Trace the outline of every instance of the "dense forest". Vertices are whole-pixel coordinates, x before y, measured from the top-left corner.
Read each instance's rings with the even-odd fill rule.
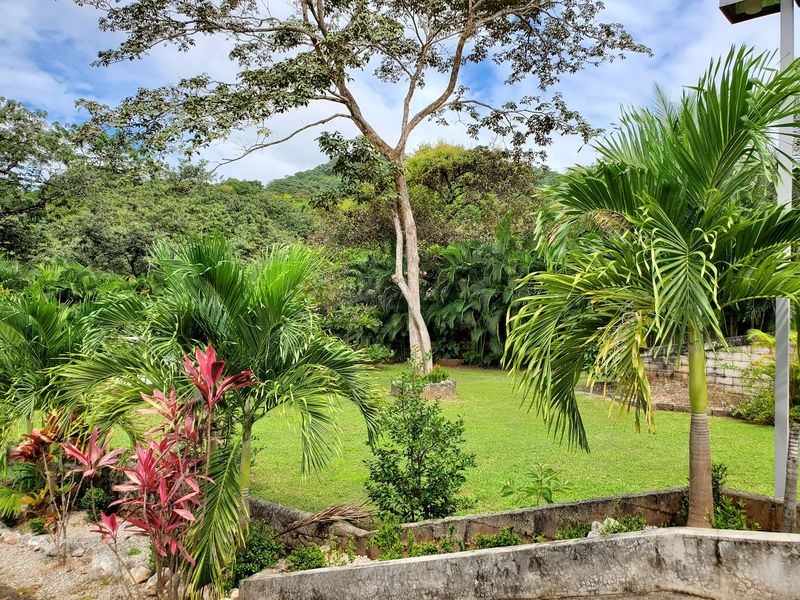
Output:
[[[352,345],[370,348],[373,359],[408,356],[408,316],[402,295],[392,280],[395,237],[388,207],[392,193],[340,156],[313,169],[267,183],[219,178],[204,164],[158,162],[117,136],[78,125],[52,124],[44,113],[32,111],[12,100],[2,100],[0,111],[0,242],[4,263],[3,288],[11,288],[43,278],[60,287],[80,288],[111,280],[139,291],[159,289],[151,273],[151,255],[156,245],[193,236],[222,235],[238,257],[251,260],[274,245],[303,244],[316,249],[328,267],[318,275],[317,309],[325,328]],[[554,173],[543,166],[525,162],[498,149],[441,143],[420,146],[406,161],[407,178],[420,239],[423,307],[432,331],[435,357],[464,359],[469,364],[498,365],[504,341],[506,309],[521,293],[517,280],[549,262],[542,224],[552,220],[540,191],[554,182]],[[770,317],[769,303],[753,302],[728,315],[727,334],[736,335],[753,325],[763,327]],[[763,202],[770,202],[768,188],[761,182]]]
[[[115,279],[138,290],[158,288],[150,273],[150,256],[156,244],[215,233],[227,239],[237,256],[247,259],[264,253],[271,245],[301,243],[317,249],[329,267],[319,276],[318,309],[326,328],[351,343],[372,348],[376,357],[395,352],[400,358],[408,352],[407,315],[401,295],[390,278],[394,265],[394,230],[385,204],[391,199],[374,181],[355,178],[339,159],[269,183],[218,178],[203,164],[157,162],[113,135],[50,123],[44,113],[31,111],[13,100],[4,100],[0,109],[0,240],[6,271],[25,272],[31,281],[39,270],[57,267],[61,278],[90,273],[99,280]],[[536,249],[537,215],[542,204],[537,190],[553,179],[547,168],[519,161],[500,150],[440,143],[422,146],[406,161],[410,190],[420,234],[425,310],[431,321],[437,356],[465,358],[470,363],[496,364],[500,356],[506,307],[515,294],[516,280],[542,264]],[[4,287],[14,287],[12,280],[3,280]]]

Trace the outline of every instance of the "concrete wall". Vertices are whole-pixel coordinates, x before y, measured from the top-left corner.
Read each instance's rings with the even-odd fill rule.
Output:
[[[518,600],[584,598],[611,596],[618,599],[650,598],[785,599],[798,598],[800,587],[800,535],[684,529],[663,529],[657,531],[539,544],[374,563],[369,565],[331,568],[281,575],[259,574],[240,583],[240,600],[358,600],[367,599],[396,600]]]
[[[611,515],[642,515],[649,525],[684,525],[676,520],[686,488],[675,488],[664,490],[629,494],[499,512],[458,516],[403,525],[403,539],[407,539],[407,533],[413,533],[416,542],[449,540],[470,545],[476,534],[494,534],[509,526],[527,542],[540,535],[552,540],[563,523],[572,519],[583,522],[601,521]],[[330,526],[312,526],[293,531],[281,539],[294,548],[312,541],[319,543],[333,536],[346,545],[352,540],[358,553],[376,558],[380,550],[369,545],[372,532],[346,523],[340,523]],[[762,531],[778,531],[782,517],[782,502],[766,496],[727,489],[723,493],[736,501],[744,501],[749,522],[758,523]],[[310,513],[257,499],[251,499],[251,516],[256,519],[262,519],[278,531],[286,530],[292,522],[310,516]]]
[[[674,525],[686,488],[675,488],[665,490],[613,496],[569,503],[563,503],[491,513],[458,516],[403,525],[404,534],[413,533],[416,542],[437,541],[449,539],[470,545],[477,534],[492,535],[509,526],[526,541],[540,535],[553,540],[557,531],[563,524],[571,519],[583,522],[601,521],[611,515],[641,514],[650,525]],[[373,556],[377,550],[371,549]]]
[[[746,395],[754,393],[744,375],[754,362],[769,354],[769,349],[745,345],[732,345],[729,349],[715,348],[706,349],[706,369],[708,383],[717,385],[734,394]],[[688,380],[688,357],[685,352],[681,354],[679,363],[676,367],[676,359],[675,354],[666,355],[657,348],[647,352],[643,356],[646,371],[649,377],[653,379],[659,378]]]

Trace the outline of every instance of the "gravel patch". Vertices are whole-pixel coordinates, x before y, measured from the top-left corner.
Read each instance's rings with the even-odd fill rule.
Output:
[[[60,565],[57,558],[49,557],[43,552],[34,550],[25,543],[27,530],[24,525],[17,529],[24,536],[16,543],[0,542],[0,600],[117,600],[125,597],[118,576],[104,572],[92,567],[93,558],[99,554],[105,555],[109,550],[100,540],[100,535],[89,531],[93,526],[87,522],[85,513],[77,513],[71,518],[68,533],[69,550],[79,554],[83,550],[83,556],[70,556],[65,565]],[[130,537],[120,543],[121,553],[130,567],[147,564],[149,553],[147,540],[140,537]]]

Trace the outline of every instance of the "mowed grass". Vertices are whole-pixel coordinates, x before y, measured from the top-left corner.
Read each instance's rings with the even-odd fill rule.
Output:
[[[450,370],[457,381],[458,399],[443,402],[444,412],[452,418],[459,414],[465,421],[467,449],[477,455],[477,467],[469,471],[464,493],[476,502],[467,512],[494,511],[516,507],[514,499],[501,497],[502,481],[519,478],[535,462],[546,463],[560,470],[573,487],[556,499],[563,501],[685,485],[688,477],[688,453],[689,415],[685,413],[655,412],[657,433],[636,432],[633,415],[618,415],[617,408],[609,417],[609,404],[600,397],[583,396],[580,403],[591,447],[590,453],[570,449],[554,440],[538,417],[521,405],[521,398],[512,392],[512,382],[504,371],[458,367]],[[346,502],[366,500],[363,487],[366,471],[363,461],[371,455],[366,445],[365,426],[356,409],[347,404],[338,416],[340,427],[340,452],[325,469],[304,477],[300,472],[300,436],[292,412],[271,414],[257,423],[255,447],[257,451],[253,473],[252,492],[258,497],[311,511]],[[772,492],[773,431],[771,427],[753,425],[727,418],[710,418],[713,460],[729,467],[729,486],[768,495]],[[387,389],[391,378],[399,372],[399,366],[377,369],[374,376],[379,388]]]

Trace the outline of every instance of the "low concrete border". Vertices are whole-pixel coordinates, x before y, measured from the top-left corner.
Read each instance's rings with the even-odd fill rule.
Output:
[[[402,538],[413,532],[415,542],[448,540],[470,545],[477,534],[495,534],[510,525],[525,542],[539,535],[553,540],[560,526],[571,519],[583,522],[601,521],[611,515],[641,515],[649,525],[684,525],[676,519],[688,488],[673,488],[664,490],[635,493],[491,513],[473,514],[404,524]],[[357,552],[376,558],[379,550],[368,545],[372,532],[346,523],[340,523],[329,526],[311,526],[295,531],[283,540],[294,548],[312,541],[318,543],[333,536],[346,546],[352,541]],[[778,531],[782,520],[782,502],[771,497],[725,488],[723,493],[735,501],[744,503],[749,523],[758,523],[761,531]],[[250,499],[251,517],[264,520],[272,527],[282,532],[292,522],[308,517],[310,513],[257,499]]]
[[[571,599],[610,596],[620,599],[650,597],[756,600],[797,598],[800,587],[800,535],[679,528],[595,538],[545,543],[383,562],[359,566],[329,568],[290,574],[259,574],[240,582],[240,600],[359,600],[369,598],[385,600],[500,600]]]

